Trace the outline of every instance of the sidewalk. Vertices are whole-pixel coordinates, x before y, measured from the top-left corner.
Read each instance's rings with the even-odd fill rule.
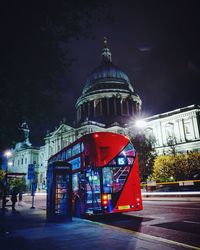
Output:
[[[20,206],[16,205],[16,212],[12,212],[9,206],[6,212],[0,212],[0,250],[7,250],[58,250],[62,249],[73,250],[83,250],[87,249],[92,250],[116,250],[126,250],[142,249],[155,250],[188,249],[180,246],[167,241],[164,241],[158,238],[146,236],[142,234],[129,231],[110,226],[100,224],[95,222],[74,218],[72,222],[62,223],[46,223],[46,211],[39,209],[31,209],[27,206]]]

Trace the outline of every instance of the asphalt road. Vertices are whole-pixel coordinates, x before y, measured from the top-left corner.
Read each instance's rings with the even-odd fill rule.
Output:
[[[146,235],[159,237],[163,239],[170,240],[174,241],[174,242],[186,244],[190,246],[200,247],[200,202],[194,202],[190,201],[188,202],[179,200],[179,201],[158,200],[156,201],[143,201],[144,210],[142,211],[125,213],[120,216],[114,216],[110,218],[106,218],[102,219],[96,218],[97,221],[114,226],[122,228],[127,230],[134,231],[142,233]]]

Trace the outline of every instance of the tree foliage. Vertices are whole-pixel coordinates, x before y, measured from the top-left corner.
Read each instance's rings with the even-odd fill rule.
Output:
[[[138,134],[131,139],[131,140],[138,154],[139,159],[139,163],[140,175],[141,181],[146,181],[148,177],[152,174],[153,170],[154,161],[157,154],[153,146],[154,142],[146,137],[144,134]]]
[[[40,124],[50,123],[56,112],[54,108],[55,102],[59,100],[59,94],[63,91],[64,87],[61,81],[59,80],[63,72],[65,72],[71,63],[71,59],[68,55],[67,50],[67,45],[70,39],[89,35],[93,22],[102,17],[108,16],[108,10],[106,1],[80,0],[44,0],[40,1],[34,0],[20,0],[18,1],[6,1],[1,5],[0,14],[0,25],[1,29],[0,50],[1,57],[0,64],[0,103],[1,111],[0,136],[0,148],[7,146],[14,140],[19,140],[20,134],[16,134],[17,127],[23,120],[30,121],[39,127]]]
[[[3,190],[4,184],[4,179],[5,173],[2,169],[0,165],[0,197]]]
[[[158,156],[155,160],[153,171],[153,178],[159,181],[168,181],[172,180],[172,179],[177,181],[186,180],[191,180],[196,178],[200,178],[200,153],[198,152],[191,152],[186,154],[166,155]]]
[[[24,177],[20,178],[10,179],[8,181],[8,190],[11,192],[14,188],[18,194],[20,192],[25,192],[27,190],[26,181]]]

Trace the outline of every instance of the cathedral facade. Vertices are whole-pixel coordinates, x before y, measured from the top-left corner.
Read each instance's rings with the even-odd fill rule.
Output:
[[[184,108],[146,118],[145,119],[145,125],[141,128],[136,128],[134,122],[141,112],[142,102],[139,96],[135,91],[128,76],[119,68],[113,64],[111,52],[107,45],[107,41],[105,38],[101,58],[101,64],[89,74],[85,81],[82,94],[78,99],[76,103],[76,110],[77,116],[76,127],[71,127],[63,122],[53,131],[47,133],[44,139],[44,145],[38,148],[32,146],[27,137],[23,143],[17,143],[13,153],[13,165],[10,171],[14,172],[27,173],[28,169],[28,165],[34,163],[36,168],[37,176],[38,189],[44,189],[46,182],[46,175],[48,159],[54,154],[70,144],[85,134],[100,131],[108,131],[128,135],[142,131],[149,137],[153,138],[155,143],[155,147],[159,154],[167,153],[170,146],[169,139],[174,140],[173,142],[179,152],[191,151],[195,150],[200,151],[200,106],[194,105]]]

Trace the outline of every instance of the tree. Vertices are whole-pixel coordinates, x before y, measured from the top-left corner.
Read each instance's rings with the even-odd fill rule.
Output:
[[[169,154],[171,154],[175,156],[177,152],[176,153],[176,149],[177,141],[175,136],[169,136],[167,140],[167,144],[169,148]]]
[[[55,103],[59,101],[59,95],[63,90],[67,91],[67,84],[64,86],[61,80],[63,74],[69,67],[72,61],[68,54],[67,47],[69,40],[73,38],[77,39],[82,36],[89,36],[93,22],[102,17],[106,17],[108,8],[106,1],[80,0],[41,0],[43,1],[31,0],[28,1],[23,0],[19,1],[4,2],[1,6],[0,13],[0,26],[1,30],[0,49],[1,58],[0,63],[0,81],[1,85],[0,92],[1,119],[0,128],[0,149],[10,146],[10,142],[20,140],[20,134],[16,133],[19,124],[25,120],[29,123],[37,125],[39,127],[51,122],[56,112],[55,108]]]
[[[2,169],[0,165],[0,197],[1,197],[4,187],[4,179],[5,173]]]
[[[141,181],[146,181],[148,177],[152,174],[153,170],[154,161],[157,154],[153,146],[154,145],[154,141],[155,140],[146,138],[144,134],[136,134],[131,140],[138,154],[139,159],[139,163],[140,175]]]
[[[158,181],[170,181],[173,176],[173,180],[177,181],[190,180],[197,178],[196,179],[200,177],[199,172],[200,174],[200,153],[198,152],[191,152],[186,154],[166,155],[158,156],[155,160],[155,161],[153,169],[153,175],[152,177]]]
[[[174,179],[175,171],[174,164],[175,160],[174,156],[170,155],[160,155],[162,156],[157,156],[155,160],[153,168],[153,172],[152,179],[154,179],[160,182],[170,181],[172,178],[170,177],[173,177]]]
[[[14,189],[15,189],[17,193],[21,192],[25,192],[27,190],[26,181],[24,177],[20,178],[17,178],[13,179],[13,178],[8,180],[8,190],[11,191]]]

